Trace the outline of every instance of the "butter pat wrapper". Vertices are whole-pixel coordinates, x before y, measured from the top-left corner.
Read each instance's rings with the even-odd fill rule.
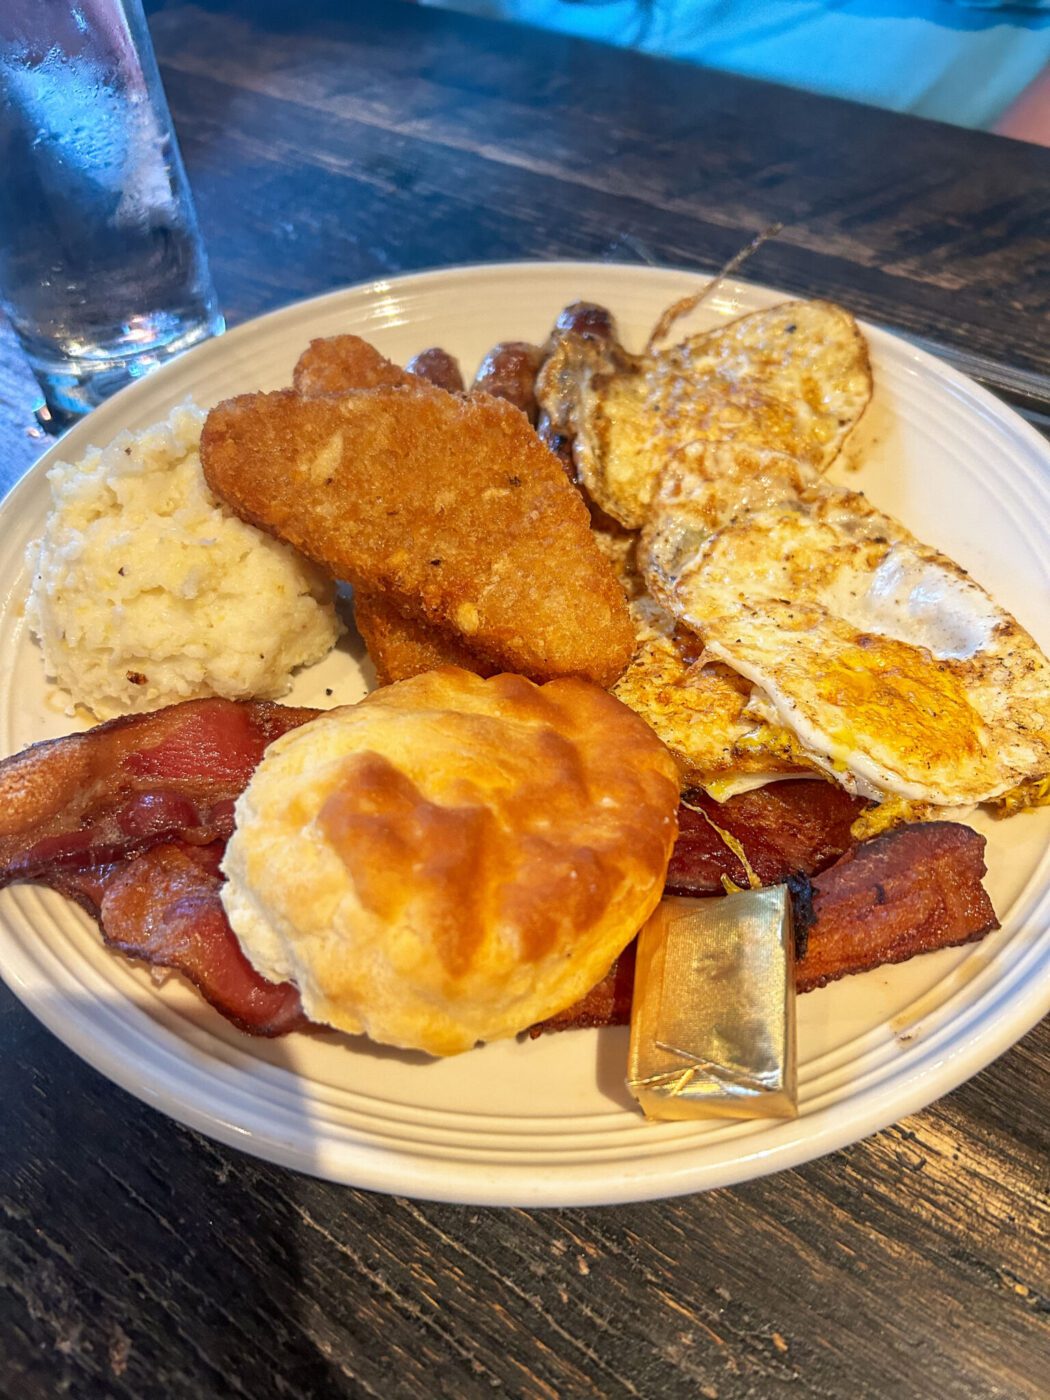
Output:
[[[792,910],[788,889],[782,885],[707,898],[665,897],[639,934],[633,1000],[627,1085],[647,1117],[659,1119],[797,1117],[797,1061]]]

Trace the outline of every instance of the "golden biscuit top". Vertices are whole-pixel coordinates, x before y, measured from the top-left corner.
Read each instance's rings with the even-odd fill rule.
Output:
[[[318,815],[318,826],[346,864],[361,904],[384,919],[397,919],[410,905],[429,920],[437,957],[452,978],[465,972],[488,927],[497,924],[516,944],[521,960],[532,963],[551,952],[555,934],[572,937],[600,921],[626,859],[622,842],[632,840],[631,861],[656,879],[665,867],[666,832],[649,826],[645,813],[676,780],[654,745],[603,693],[581,681],[558,681],[540,689],[518,676],[504,675],[469,689],[491,712],[449,709],[441,715],[442,734],[422,757],[415,780],[382,753],[352,753]],[[450,670],[430,673],[414,686],[411,699],[443,707],[453,690],[456,706],[464,703],[463,682]],[[404,703],[405,690],[386,693]]]
[[[227,912],[249,958],[263,974],[295,979],[310,1017],[390,1043],[445,1054],[519,1031],[579,998],[607,969],[659,900],[676,830],[678,771],[668,751],[637,716],[598,687],[570,678],[538,686],[514,674],[485,679],[447,667],[382,689],[359,704],[323,715],[271,746],[238,807],[237,828],[227,853]]]

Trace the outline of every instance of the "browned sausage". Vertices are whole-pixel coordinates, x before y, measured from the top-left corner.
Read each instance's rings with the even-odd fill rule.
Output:
[[[567,306],[559,315],[555,325],[555,336],[559,333],[573,333],[588,339],[614,341],[617,337],[614,318],[609,310],[597,304],[583,301],[578,301]]]
[[[485,357],[474,380],[473,389],[504,399],[525,413],[531,423],[535,424],[538,411],[535,395],[535,379],[545,353],[540,347],[524,342],[498,343]]]
[[[420,376],[436,386],[449,392],[463,392],[465,385],[459,365],[455,358],[439,347],[433,347],[422,351],[412,358],[405,367],[407,371]]]

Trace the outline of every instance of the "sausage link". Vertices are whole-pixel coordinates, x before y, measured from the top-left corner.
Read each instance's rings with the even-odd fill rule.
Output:
[[[559,315],[555,325],[555,333],[574,333],[587,339],[612,341],[617,338],[615,322],[611,312],[598,304],[581,301],[568,305]]]
[[[538,409],[535,394],[535,380],[545,352],[539,347],[525,342],[501,342],[491,349],[482,362],[474,381],[473,389],[508,401],[525,413],[531,423],[536,424]]]
[[[432,347],[418,353],[405,365],[406,370],[427,380],[432,384],[449,392],[463,392],[465,387],[463,377],[457,360],[447,352],[439,347]]]

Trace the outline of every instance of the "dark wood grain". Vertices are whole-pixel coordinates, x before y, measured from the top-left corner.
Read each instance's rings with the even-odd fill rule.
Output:
[[[808,1396],[1040,1396],[1049,1366],[1045,1115],[1017,1111],[1044,1101],[1050,1039],[1046,1026],[952,1096],[884,1133],[797,1170],[701,1197],[601,1210],[523,1211],[479,1210],[382,1198],[304,1178],[253,1161],[162,1119],[87,1070],[3,994],[0,998],[0,1051],[9,1070],[0,1112],[4,1143],[0,1283],[4,1394],[30,1397],[64,1393],[122,1396],[279,1395],[712,1395],[726,1399],[791,1391]]]
[[[861,313],[1033,368],[1046,368],[1050,275],[1045,256],[1050,151],[840,102],[499,25],[454,23],[406,7],[346,5],[340,23],[263,20],[260,13],[288,9],[233,0],[216,14],[201,6],[188,24],[185,5],[162,5],[152,20],[176,110],[193,116],[180,124],[207,226],[220,223],[233,243],[230,260],[221,234],[209,238],[221,280],[232,260],[226,301],[240,314],[260,310],[268,273],[277,280],[274,299],[403,268],[519,256],[648,257],[671,264],[716,269],[757,230],[780,218],[786,229],[752,262],[748,275],[794,291],[831,295]],[[236,160],[243,225],[212,215],[215,194],[225,207],[230,159]],[[295,11],[330,16],[334,7],[308,0]],[[1028,315],[1031,338],[1017,334],[1017,315]],[[418,63],[418,43],[431,41],[425,65]],[[225,50],[217,83],[216,48]]]
[[[705,1196],[604,1210],[500,1211],[422,1204],[338,1188],[256,1162],[168,1121],[85,1068],[0,988],[0,1394],[24,1400],[76,1397],[612,1396],[1038,1397],[1050,1390],[1047,1164],[1050,1026],[1044,1025],[960,1090],[895,1127],[798,1170]],[[231,322],[347,282],[444,263],[524,257],[642,258],[711,270],[774,217],[788,225],[748,268],[754,279],[839,299],[863,314],[1031,370],[1048,372],[1050,152],[565,40],[394,4],[173,0],[147,7],[224,306]],[[38,453],[31,381],[0,330],[0,470],[10,482]]]

